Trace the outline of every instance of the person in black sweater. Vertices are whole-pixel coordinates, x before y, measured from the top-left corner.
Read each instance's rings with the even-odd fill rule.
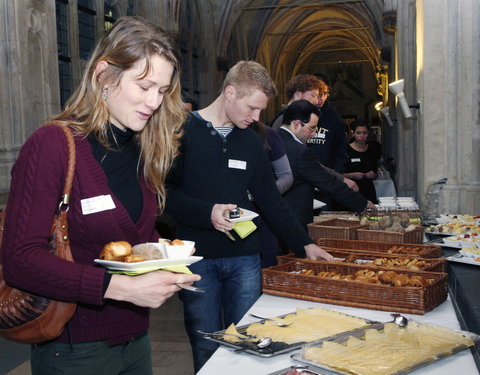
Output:
[[[225,79],[221,93],[214,102],[204,109],[192,113],[184,126],[179,155],[167,179],[167,212],[176,220],[178,237],[196,242],[196,254],[205,257],[201,261],[190,266],[192,272],[200,274],[203,279],[195,285],[208,291],[204,293],[181,292],[180,297],[184,304],[185,325],[192,347],[195,371],[199,370],[219,345],[203,338],[196,330],[214,332],[239,321],[261,294],[260,247],[255,231],[243,239],[237,236],[232,229],[234,224],[225,218],[226,211],[237,207],[253,211],[258,207],[262,216],[289,247],[299,255],[306,255],[312,259],[322,258],[332,260],[332,256],[314,244],[279,193],[268,157],[259,137],[249,126],[259,119],[260,113],[267,105],[269,98],[276,95],[276,88],[265,68],[254,61],[241,61],[231,68]],[[248,193],[253,195],[256,207],[249,199]],[[226,234],[235,236],[233,242]]]

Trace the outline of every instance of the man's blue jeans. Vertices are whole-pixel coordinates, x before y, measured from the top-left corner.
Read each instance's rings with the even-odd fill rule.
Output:
[[[203,366],[219,345],[204,338],[196,330],[211,332],[226,328],[232,323],[237,323],[261,295],[261,265],[259,253],[254,255],[226,258],[205,259],[188,267],[192,272],[201,275],[202,279],[194,285],[198,287],[204,289],[205,293],[199,293],[183,290],[179,294],[184,306],[185,327],[190,339],[193,354],[195,373]]]

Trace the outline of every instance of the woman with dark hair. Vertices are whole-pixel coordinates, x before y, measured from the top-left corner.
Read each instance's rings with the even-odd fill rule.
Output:
[[[163,210],[165,203],[165,177],[177,153],[185,113],[180,96],[179,62],[170,40],[162,29],[137,16],[120,18],[94,49],[79,86],[67,103],[65,110],[53,119],[60,126],[43,126],[36,130],[25,143],[13,168],[2,252],[4,278],[8,285],[55,300],[76,303],[75,313],[60,336],[52,341],[32,346],[31,363],[32,375],[67,374],[152,375],[151,349],[148,334],[150,308],[158,307],[180,289],[180,284],[190,284],[200,279],[198,275],[177,274],[165,271],[157,271],[135,276],[108,273],[103,267],[96,267],[94,261],[108,242],[125,240],[132,245],[159,240],[154,225],[158,212]],[[67,143],[61,126],[68,127],[74,136],[76,163],[69,208],[69,240],[74,262],[67,261],[49,253],[47,247],[52,223],[62,191],[67,169]]]
[[[378,152],[368,144],[367,140],[369,133],[369,127],[367,122],[362,120],[358,120],[353,122],[350,126],[353,133],[353,140],[347,148],[347,153],[349,157],[346,166],[344,176],[353,180],[357,183],[360,193],[367,199],[374,203],[378,202],[375,189],[373,182],[378,176],[377,172]]]

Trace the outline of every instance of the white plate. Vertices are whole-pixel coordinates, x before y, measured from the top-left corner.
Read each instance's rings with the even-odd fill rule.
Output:
[[[227,218],[229,221],[234,223],[246,221],[251,220],[259,216],[257,213],[246,209],[240,208],[243,212],[239,218],[235,218],[233,219]]]
[[[455,248],[462,248],[462,244],[461,241],[451,241],[446,238],[443,238],[443,246],[445,246]]]
[[[175,266],[187,266],[203,259],[203,257],[199,256],[189,256],[191,257],[180,259],[159,259],[140,262],[130,263],[126,263],[122,262],[97,259],[93,260],[97,263],[107,268],[107,269],[123,271],[128,271],[149,270],[158,269]]]
[[[461,254],[465,257],[473,259],[478,258],[480,258],[480,253],[474,253],[469,251],[465,249],[461,249],[463,250],[460,250],[460,254]]]
[[[457,262],[462,263],[475,265],[480,266],[480,262],[476,261],[475,262],[475,258],[463,256],[462,254],[458,254],[456,255],[450,256],[446,258],[449,261]]]

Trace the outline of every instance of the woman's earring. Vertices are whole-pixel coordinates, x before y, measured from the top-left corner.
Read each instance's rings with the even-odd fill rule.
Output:
[[[107,89],[105,88],[103,88],[102,92],[102,96],[103,100],[107,100],[108,94]]]

